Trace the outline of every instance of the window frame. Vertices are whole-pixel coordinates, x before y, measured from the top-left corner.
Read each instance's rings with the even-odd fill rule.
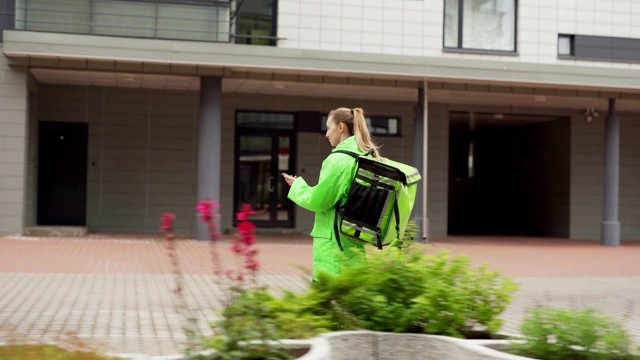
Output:
[[[557,54],[558,58],[574,58],[575,56],[575,35],[569,34],[559,33],[558,36],[557,41],[558,39],[557,46]],[[560,52],[560,43],[561,39],[567,39],[569,42],[569,46],[570,46],[568,54],[564,54]]]
[[[445,34],[446,28],[446,0],[444,0],[443,15],[443,23],[442,44],[443,52],[462,53],[469,53],[492,54],[518,56],[518,10],[519,0],[510,0],[514,2],[514,20],[513,27],[514,31],[513,50],[495,50],[487,49],[467,48],[463,47],[463,36],[464,2],[467,0],[454,0],[458,2],[458,10],[457,17],[458,21],[457,36],[457,46],[455,47],[446,46]]]
[[[260,37],[260,38],[249,35],[241,34],[241,25],[244,13],[242,7],[237,8],[235,12],[232,16],[234,23],[233,38],[232,42],[236,44],[256,45],[267,46],[276,46],[279,39],[277,34],[278,32],[278,0],[266,0],[271,2],[271,15],[270,34],[265,38]]]

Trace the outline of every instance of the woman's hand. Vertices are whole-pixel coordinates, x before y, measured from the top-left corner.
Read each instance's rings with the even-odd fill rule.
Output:
[[[291,186],[293,182],[294,182],[297,177],[298,176],[293,176],[286,173],[282,173],[282,175],[289,186]]]

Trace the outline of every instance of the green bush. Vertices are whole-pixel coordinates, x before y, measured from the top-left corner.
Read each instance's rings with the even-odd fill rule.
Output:
[[[323,295],[325,303],[335,303],[334,312],[339,311],[343,314],[340,318],[354,319],[353,326],[376,331],[422,333],[464,337],[472,330],[482,330],[494,334],[500,329],[501,321],[496,317],[505,310],[517,286],[510,278],[502,276],[498,271],[488,271],[486,264],[476,268],[470,266],[469,257],[458,255],[452,258],[448,252],[442,251],[435,255],[427,255],[423,246],[414,246],[403,250],[393,248],[368,254],[366,263],[356,268],[349,268],[338,276],[325,276],[310,290]]]
[[[253,352],[264,355],[265,349],[258,344],[248,345],[251,340],[265,341],[286,338],[309,338],[323,332],[362,329],[403,333],[424,333],[464,337],[474,330],[482,330],[494,335],[499,329],[502,322],[496,317],[504,311],[517,287],[511,279],[502,275],[497,271],[490,271],[485,264],[475,268],[471,267],[468,257],[461,255],[451,257],[449,253],[442,251],[435,255],[426,255],[425,246],[416,246],[406,249],[393,248],[382,251],[371,251],[367,256],[367,261],[358,267],[345,269],[341,275],[320,274],[319,281],[313,284],[309,290],[298,295],[287,291],[283,297],[274,296],[265,289],[242,289],[224,308],[221,314],[222,319],[212,324],[218,335],[207,346],[215,348],[223,355],[238,359],[250,359]],[[272,354],[272,358],[283,358],[282,353]]]
[[[308,292],[303,294],[295,294],[291,292],[286,292],[284,296],[279,298],[273,298],[271,305],[274,312],[273,317],[278,331],[283,338],[294,339],[305,339],[313,337],[321,333],[339,330],[341,329],[339,322],[335,321],[331,316],[326,316],[331,313],[325,309],[321,297],[315,296],[316,294],[312,292]]]
[[[524,320],[520,330],[524,336],[524,342],[513,342],[514,352],[521,355],[547,360],[623,360],[640,359],[639,357],[631,353],[632,343],[630,336],[621,325],[608,317],[593,309],[578,310],[541,307],[532,310]]]
[[[275,313],[271,303],[274,298],[265,288],[247,288],[233,287],[234,294],[221,312],[222,320],[210,323],[215,332],[213,337],[205,341],[205,347],[218,350],[218,357],[225,360],[242,359],[291,359],[286,351],[276,346],[268,346],[269,342],[276,341],[281,338],[274,321]]]
[[[235,294],[228,302],[221,312],[221,320],[210,323],[215,332],[214,336],[205,341],[205,347],[216,349],[220,358],[225,359],[290,359],[288,352],[276,346],[264,346],[264,342],[273,342],[282,339],[304,339],[313,337],[321,333],[339,329],[327,314],[317,302],[318,297],[313,293],[296,294],[286,291],[282,297],[275,296],[265,288],[234,288]]]

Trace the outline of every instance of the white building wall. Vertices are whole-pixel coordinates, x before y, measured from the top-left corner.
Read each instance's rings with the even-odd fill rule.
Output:
[[[617,62],[558,59],[557,52],[558,33],[585,35],[633,38],[640,38],[640,2],[631,0],[518,0],[517,29],[517,54],[489,54],[445,52],[443,46],[444,0],[281,0],[278,4],[278,36],[285,39],[277,42],[279,47],[288,48],[341,51],[358,53],[501,60],[509,62],[543,63],[631,69],[640,69],[640,64]]]
[[[6,58],[0,57],[0,64],[0,235],[8,235],[21,234],[26,220],[25,202],[26,194],[25,190],[26,186],[27,134],[28,111],[27,106],[27,72],[14,70],[9,67]]]

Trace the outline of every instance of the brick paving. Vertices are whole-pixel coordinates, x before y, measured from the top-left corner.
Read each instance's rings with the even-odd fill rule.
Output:
[[[184,279],[186,308],[181,307],[172,291],[176,284],[164,242],[151,235],[129,234],[92,234],[82,238],[0,237],[0,341],[41,341],[74,342],[81,340],[91,347],[111,353],[133,353],[151,355],[170,355],[180,353],[186,344],[181,313],[187,312],[196,317],[198,330],[202,335],[212,333],[207,322],[214,319],[224,297],[223,286],[213,277],[212,248],[208,243],[189,240],[178,240],[178,258]],[[433,240],[428,251],[441,249],[468,255],[474,264],[488,262],[492,268],[514,277],[521,286],[508,309],[501,317],[505,320],[503,332],[516,333],[527,308],[539,304],[577,308],[594,307],[622,321],[640,346],[640,241],[625,242],[619,247],[601,247],[598,243],[561,239],[497,237],[448,237]],[[260,259],[262,266],[258,282],[276,289],[303,290],[309,285],[309,277],[298,267],[311,268],[311,240],[307,237],[281,236],[259,236]],[[228,237],[216,247],[222,270],[234,266],[234,258],[228,250]]]

